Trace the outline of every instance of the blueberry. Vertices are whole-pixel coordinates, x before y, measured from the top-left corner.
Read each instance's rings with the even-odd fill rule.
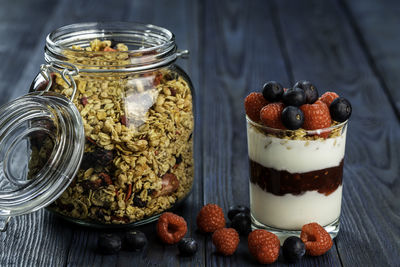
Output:
[[[284,92],[283,89],[282,85],[274,81],[270,81],[266,83],[265,83],[263,87],[262,93],[265,99],[269,101],[270,102],[279,102]]]
[[[198,247],[197,243],[194,239],[190,238],[183,238],[178,244],[178,248],[180,252],[181,255],[185,255],[188,256],[192,255],[196,252]]]
[[[296,88],[289,89],[283,94],[282,99],[283,103],[287,106],[300,106],[306,103],[306,96],[304,90],[298,87],[294,87]]]
[[[251,220],[249,214],[243,213],[245,212],[240,212],[234,216],[231,223],[231,227],[237,230],[239,234],[245,235],[249,233],[251,230]]]
[[[140,231],[137,231],[134,230],[126,232],[125,237],[124,248],[128,250],[136,251],[140,250],[146,245],[147,241],[147,239],[144,233]]]
[[[352,107],[349,101],[343,97],[337,97],[331,104],[329,108],[330,110],[330,114],[333,120],[340,122],[343,122],[347,120],[351,115],[352,111]]]
[[[310,82],[305,80],[301,80],[303,81],[297,81],[293,88],[298,87],[304,90],[306,97],[306,103],[311,104],[312,104],[317,100],[319,96],[317,88]]]
[[[242,212],[250,216],[250,209],[248,207],[241,205],[235,205],[237,206],[232,206],[229,208],[228,215],[229,220],[233,221],[232,220],[235,216],[237,214]]]
[[[286,260],[291,263],[294,263],[302,258],[306,252],[305,245],[300,238],[295,236],[291,236],[286,239],[282,247],[283,255]]]
[[[303,125],[304,120],[304,116],[302,111],[297,107],[293,106],[288,106],[283,109],[281,117],[282,122],[285,127],[290,130],[295,130],[299,128]]]
[[[118,252],[121,248],[121,239],[118,235],[112,234],[101,234],[99,237],[97,245],[98,251],[102,254],[114,254]]]

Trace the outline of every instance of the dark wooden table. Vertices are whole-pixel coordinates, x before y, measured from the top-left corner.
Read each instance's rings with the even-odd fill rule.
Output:
[[[14,219],[6,233],[1,233],[0,266],[237,266],[258,265],[247,251],[247,239],[243,238],[234,256],[224,257],[216,254],[210,238],[196,232],[195,217],[202,204],[213,202],[221,205],[226,212],[231,204],[249,204],[247,151],[243,99],[250,91],[259,90],[264,82],[274,79],[289,87],[298,79],[308,79],[315,83],[320,91],[333,90],[351,100],[354,109],[349,128],[344,171],[344,185],[340,233],[330,251],[322,257],[305,257],[297,266],[400,266],[400,12],[400,2],[387,0],[269,1],[196,1],[174,0],[163,1],[101,0],[37,0],[0,0],[0,105],[25,93],[43,61],[43,48],[46,34],[61,25],[86,21],[137,21],[164,26],[175,32],[179,46],[192,52],[189,60],[179,62],[191,76],[196,90],[196,178],[192,194],[178,213],[185,217],[189,225],[188,236],[194,237],[199,242],[199,250],[194,257],[180,257],[176,246],[166,246],[159,243],[154,233],[155,223],[140,228],[149,237],[149,245],[141,252],[121,252],[117,255],[103,256],[94,252],[99,231],[70,225],[43,210]],[[281,257],[276,265],[286,265]]]

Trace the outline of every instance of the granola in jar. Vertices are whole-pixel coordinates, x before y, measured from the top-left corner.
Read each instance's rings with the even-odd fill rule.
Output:
[[[107,224],[121,224],[137,222],[143,219],[152,217],[172,207],[189,193],[192,187],[194,174],[193,149],[193,133],[194,125],[191,84],[180,68],[172,64],[158,68],[130,73],[81,73],[74,77],[77,87],[76,94],[73,100],[83,120],[86,140],[82,163],[74,180],[61,196],[50,207],[57,212],[69,217],[81,220]],[[64,51],[69,63],[78,65],[90,65],[102,69],[102,64],[107,64],[108,68],[114,65],[116,69],[123,65],[139,62],[143,58],[141,53],[133,54],[129,52],[127,45],[106,40],[93,39],[88,47],[72,46],[72,50]],[[51,90],[69,97],[73,92],[60,75],[54,74]],[[45,154],[47,142],[43,142],[39,147],[33,147],[30,165],[31,170],[41,169],[34,164],[43,162],[40,158]]]

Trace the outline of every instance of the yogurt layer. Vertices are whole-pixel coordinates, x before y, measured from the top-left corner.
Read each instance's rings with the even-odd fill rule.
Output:
[[[301,230],[302,225],[312,222],[316,222],[323,226],[325,226],[335,221],[340,216],[342,193],[342,184],[334,192],[327,196],[316,191],[307,191],[301,195],[286,194],[282,196],[278,196],[263,190],[256,184],[250,182],[250,204],[251,212],[255,219],[261,223],[271,227],[289,230]]]
[[[343,158],[345,150],[346,132],[335,138],[328,138],[324,140],[320,139],[316,140],[292,140],[282,139],[272,136],[267,135],[261,132],[253,125],[247,124],[248,150],[250,159],[268,168],[273,168],[280,171],[283,170],[293,173],[301,173],[338,166]],[[347,127],[343,130],[347,132]]]

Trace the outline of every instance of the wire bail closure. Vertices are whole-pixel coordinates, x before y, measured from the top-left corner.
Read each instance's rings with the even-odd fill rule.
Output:
[[[74,98],[76,93],[77,88],[76,83],[72,76],[75,76],[79,74],[79,69],[74,65],[70,63],[66,62],[59,61],[53,60],[55,61],[50,61],[49,64],[44,64],[40,65],[40,73],[45,80],[47,81],[47,85],[43,92],[45,92],[49,91],[53,83],[53,79],[51,75],[51,73],[55,72],[59,74],[67,84],[68,86],[72,87],[73,91],[70,97],[71,102]],[[66,66],[68,67],[63,67]]]

